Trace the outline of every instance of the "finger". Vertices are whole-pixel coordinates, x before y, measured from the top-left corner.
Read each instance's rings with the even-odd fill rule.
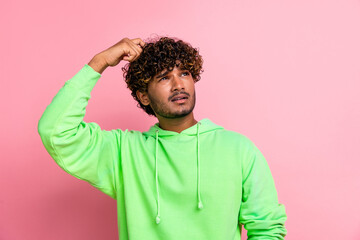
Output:
[[[145,43],[142,39],[138,38],[135,38],[137,39],[133,39],[131,40],[134,44],[139,45],[142,47],[146,46],[145,45]]]
[[[131,62],[135,60],[135,59],[139,54],[131,48],[128,49],[128,54],[122,58],[124,59],[122,60],[125,60]]]
[[[128,47],[124,49],[124,54],[122,55],[122,59],[125,60],[127,60],[130,56],[135,55],[135,54],[131,48],[129,47]]]
[[[133,44],[129,44],[129,46],[135,53],[135,57],[136,59],[139,55],[140,56],[141,51],[137,48],[137,46]]]
[[[130,45],[132,46],[135,51],[136,49],[136,52],[138,53],[139,57],[140,55],[143,50],[140,46],[133,43]]]
[[[130,56],[131,54],[131,49],[129,48],[124,48],[124,52],[123,56],[125,57],[126,56]]]
[[[133,41],[129,39],[126,39],[127,47],[128,47],[130,48],[138,54],[140,54],[140,52],[138,48],[136,48],[137,45],[133,43]]]
[[[135,60],[135,56],[133,55],[129,56],[126,56],[122,59],[128,61],[129,62],[133,62]]]

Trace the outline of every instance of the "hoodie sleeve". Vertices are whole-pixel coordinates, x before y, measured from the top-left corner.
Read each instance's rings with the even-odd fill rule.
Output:
[[[278,203],[277,191],[276,190],[273,178],[268,165],[264,157],[257,147],[251,142],[250,150],[247,155],[247,160],[243,169],[243,190],[242,203],[239,216],[239,223],[242,224],[247,231],[248,240],[266,239],[277,240],[283,239],[287,233],[284,225],[287,218],[284,205]]]
[[[86,64],[74,77],[67,81],[59,91],[45,110],[38,123],[38,131],[42,141],[47,151],[59,166],[68,173],[80,179],[88,182],[92,185],[113,198],[116,198],[115,187],[114,174],[119,157],[119,146],[121,135],[124,133],[120,130],[104,131],[95,123],[87,123],[83,121],[86,107],[90,98],[90,93],[95,85],[101,74],[92,69],[89,65]]]

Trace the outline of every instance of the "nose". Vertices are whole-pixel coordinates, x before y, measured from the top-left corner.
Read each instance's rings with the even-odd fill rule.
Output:
[[[172,91],[177,91],[184,90],[184,82],[178,75],[174,75],[172,79]]]

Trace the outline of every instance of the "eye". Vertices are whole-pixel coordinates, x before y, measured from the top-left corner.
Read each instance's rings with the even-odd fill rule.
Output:
[[[185,76],[189,75],[189,72],[187,71],[182,73],[183,74],[185,74]]]
[[[160,78],[159,81],[167,79],[167,76]]]

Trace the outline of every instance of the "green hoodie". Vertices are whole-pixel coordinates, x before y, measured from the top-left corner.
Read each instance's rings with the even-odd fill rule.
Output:
[[[284,224],[286,219],[285,206],[278,203],[276,188],[269,168],[265,159],[257,147],[245,136],[236,132],[227,130],[206,118],[180,133],[161,129],[157,123],[146,132],[116,129],[109,131],[102,130],[95,122],[87,123],[83,121],[91,91],[101,75],[86,64],[81,70],[61,88],[43,114],[38,125],[38,131],[46,149],[59,166],[71,175],[88,182],[117,201],[119,240],[156,240],[160,239],[169,240],[241,240],[241,224],[248,230],[248,239],[283,239],[286,234]]]

